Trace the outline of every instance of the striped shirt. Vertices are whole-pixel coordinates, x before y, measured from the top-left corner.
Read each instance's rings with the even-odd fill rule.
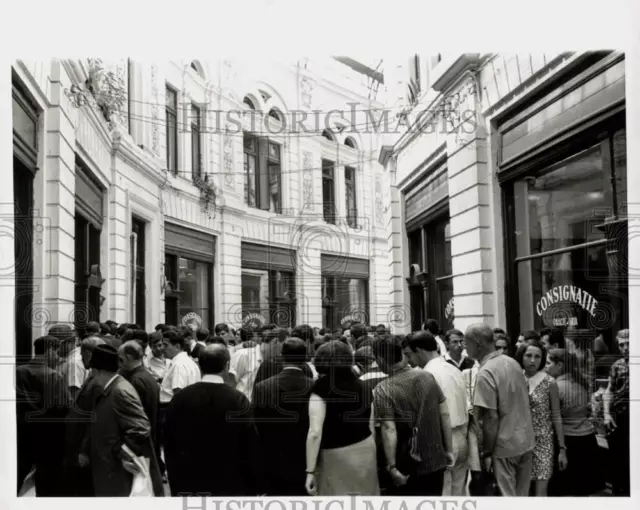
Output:
[[[397,443],[396,464],[399,470],[405,474],[424,475],[446,468],[447,462],[442,436],[440,405],[447,400],[432,374],[421,370],[413,370],[407,367],[391,375],[379,382],[374,391],[374,410],[377,421],[395,421],[397,433]],[[414,463],[409,457],[409,445],[413,428],[417,428],[418,452],[421,460]]]

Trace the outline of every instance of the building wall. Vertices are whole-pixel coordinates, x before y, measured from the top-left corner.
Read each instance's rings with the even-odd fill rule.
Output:
[[[35,181],[34,203],[47,229],[44,241],[33,245],[36,277],[34,312],[34,338],[42,334],[51,323],[74,321],[75,162],[77,153],[104,191],[104,224],[100,240],[100,267],[104,279],[100,320],[131,321],[130,219],[134,215],[146,221],[146,327],[164,322],[164,226],[168,222],[215,235],[214,286],[215,321],[239,324],[241,303],[241,241],[265,243],[298,250],[297,290],[298,322],[321,325],[320,252],[369,259],[371,270],[369,285],[371,323],[386,322],[389,300],[385,225],[382,191],[386,186],[382,167],[377,163],[378,136],[361,128],[367,123],[364,110],[381,106],[353,92],[362,80],[347,68],[332,78],[327,66],[308,61],[305,69],[288,63],[266,62],[257,65],[235,61],[197,61],[202,75],[192,69],[189,61],[136,61],[129,67],[126,60],[104,63],[125,80],[130,69],[132,94],[123,116],[107,124],[89,93],[89,106],[72,105],[69,92],[74,85],[84,90],[89,68],[86,61],[18,61],[12,66],[31,95],[38,100],[41,112],[40,168]],[[310,111],[345,110],[348,115],[333,114],[332,118],[345,129],[334,144],[320,137],[320,132],[269,134],[270,139],[283,145],[282,184],[283,215],[246,207],[244,198],[242,129],[250,128],[249,122],[238,123],[215,112],[244,109],[242,101],[247,94],[264,114],[274,105],[289,120],[295,111]],[[345,219],[343,164],[354,164],[357,169],[357,199],[360,229],[350,229],[341,220],[336,227],[322,221],[321,156],[339,160],[336,168],[339,215]],[[203,172],[210,176],[219,194],[214,215],[204,213],[198,191],[191,181],[191,143],[187,105],[193,101],[204,109],[202,146]],[[165,137],[165,82],[178,90],[179,148],[178,176],[167,172]],[[343,144],[347,135],[356,139],[357,151]],[[355,103],[357,112],[351,115],[349,103]],[[127,112],[131,115],[131,129],[127,128]],[[260,90],[271,96],[265,102]]]
[[[500,190],[496,177],[496,141],[491,137],[494,119],[555,78],[559,72],[578,58],[579,54],[525,54],[503,55],[474,55],[476,64],[471,71],[451,74],[459,55],[445,57],[430,72],[430,88],[424,92],[418,103],[407,111],[413,124],[422,112],[427,112],[422,118],[432,117],[431,124],[418,123],[422,128],[403,133],[394,140],[392,155],[384,161],[391,180],[391,212],[387,218],[393,307],[407,307],[408,300],[406,279],[409,275],[408,246],[402,200],[404,192],[431,171],[429,162],[439,150],[446,150],[455,310],[455,327],[463,330],[473,322],[484,322],[505,328],[506,319],[505,304],[504,233],[502,227],[502,206]],[[443,119],[442,106],[447,111],[456,110],[455,122]],[[410,327],[408,321],[394,323],[396,330],[406,332]]]

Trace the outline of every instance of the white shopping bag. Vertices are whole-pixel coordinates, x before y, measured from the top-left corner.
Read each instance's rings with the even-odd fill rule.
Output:
[[[145,457],[138,457],[133,452],[126,444],[121,447],[128,457],[136,464],[140,471],[140,472],[134,475],[130,497],[154,497],[153,485],[150,473],[150,459]]]
[[[24,480],[22,485],[18,493],[18,497],[36,497],[35,478],[35,468],[32,469],[27,475]]]

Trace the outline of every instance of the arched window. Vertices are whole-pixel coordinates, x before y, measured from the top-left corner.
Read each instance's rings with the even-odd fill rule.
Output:
[[[195,60],[191,62],[190,67],[193,70],[202,78],[204,79],[204,72],[202,66]]]
[[[271,95],[266,92],[262,90],[259,91],[261,96],[265,102],[268,101],[271,97]]]
[[[345,140],[344,144],[349,147],[354,148],[352,149],[357,149],[357,146],[355,140],[351,137],[347,137]]]
[[[277,110],[273,108],[269,111],[269,116],[278,122],[282,122],[282,117],[281,113]]]
[[[333,135],[330,130],[324,130],[322,133],[322,137],[323,137],[331,141],[335,141],[335,139]]]
[[[256,110],[256,108],[254,104],[249,97],[245,96],[243,100],[243,103],[248,106],[251,110]]]

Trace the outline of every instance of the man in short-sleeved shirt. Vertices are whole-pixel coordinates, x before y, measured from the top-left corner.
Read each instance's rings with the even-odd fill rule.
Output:
[[[432,374],[424,371],[413,370],[408,366],[399,341],[386,338],[378,340],[373,347],[377,363],[390,376],[378,383],[374,390],[374,411],[376,420],[381,421],[383,444],[390,474],[396,480],[408,476],[404,484],[393,489],[393,495],[409,495],[442,496],[444,473],[453,458],[452,453],[451,427],[445,397]],[[389,458],[389,447],[388,432],[389,426],[396,438],[395,458]],[[418,457],[411,457],[411,445],[413,435],[417,441],[417,446],[414,450]]]
[[[532,451],[535,446],[535,438],[529,404],[527,384],[521,367],[515,360],[495,350],[493,331],[489,326],[480,324],[470,326],[465,334],[465,344],[470,356],[479,360],[480,366],[477,377],[474,398],[474,412],[482,424],[483,440],[481,455],[485,469],[492,467],[498,485],[503,496],[528,496],[532,466]]]

